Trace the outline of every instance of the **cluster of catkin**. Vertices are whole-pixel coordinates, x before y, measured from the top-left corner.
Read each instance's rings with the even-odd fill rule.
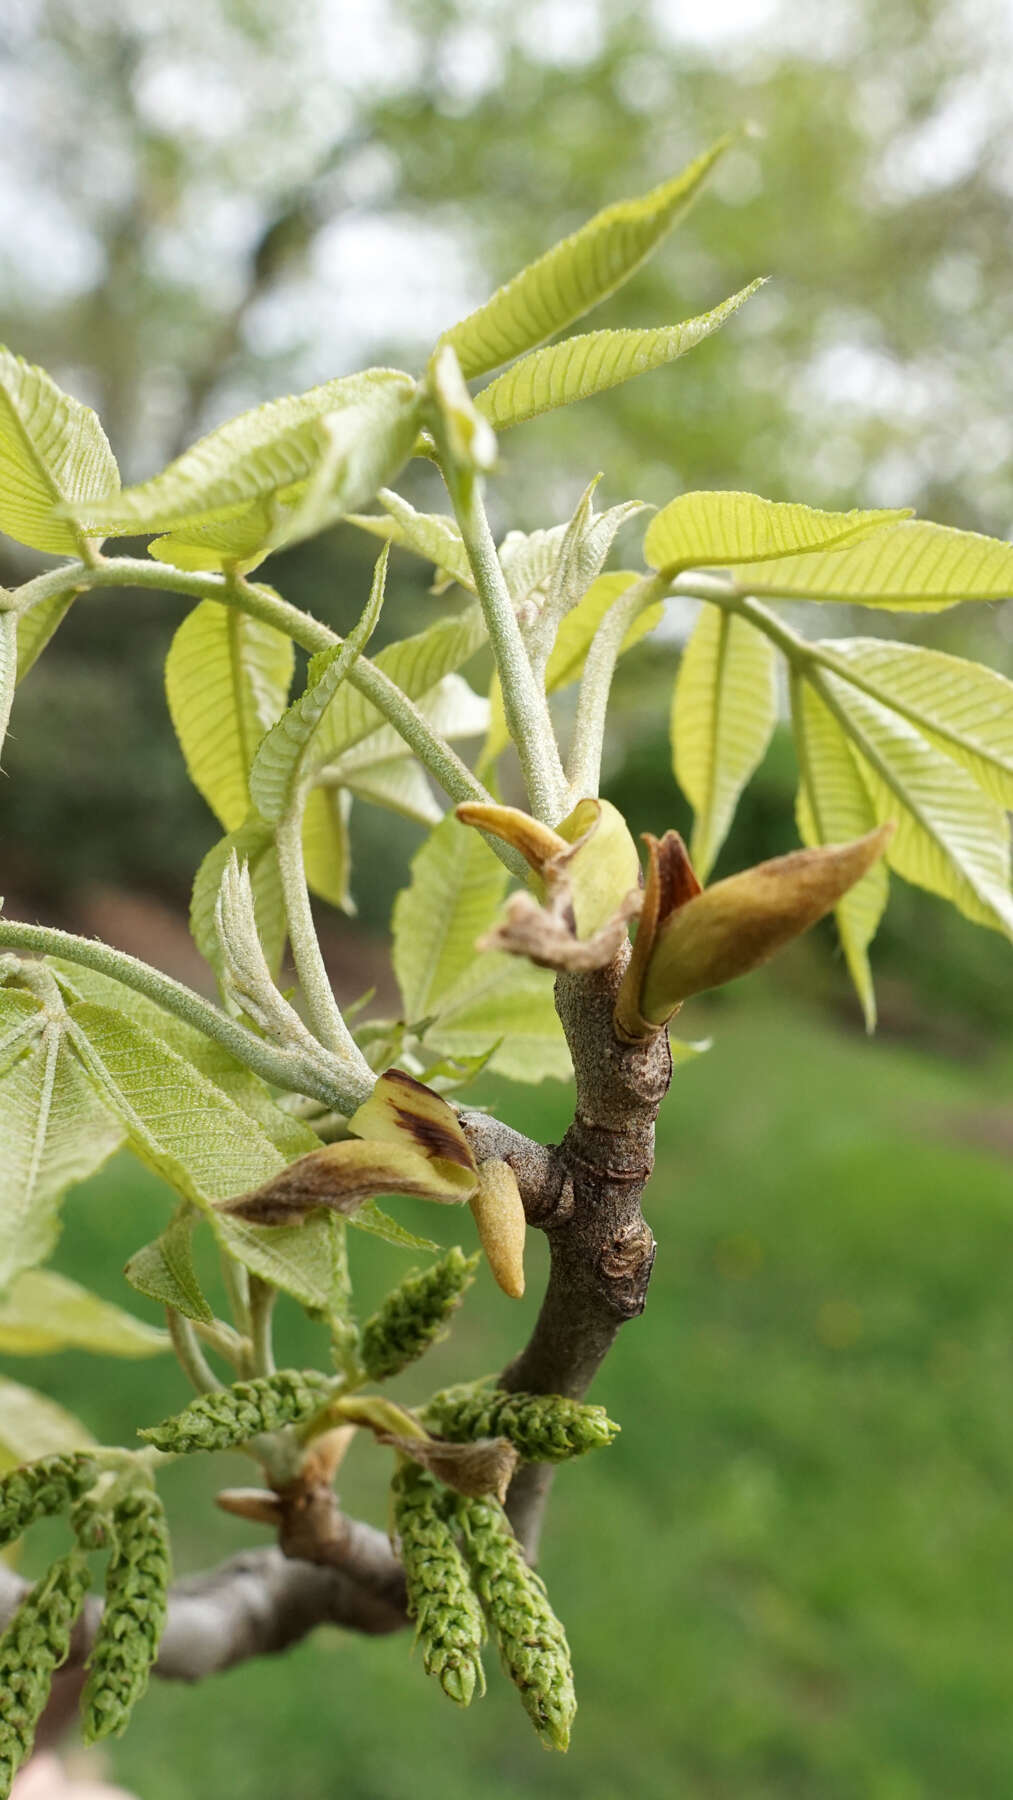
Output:
[[[150,1487],[112,1485],[107,1500],[89,1497],[100,1471],[85,1453],[47,1457],[13,1470],[0,1483],[0,1546],[16,1539],[40,1517],[67,1513],[77,1542],[26,1595],[0,1640],[0,1690],[6,1700],[0,1716],[0,1800],[5,1800],[18,1769],[30,1753],[55,1673],[69,1656],[73,1627],[83,1609],[91,1579],[88,1552],[109,1548],[104,1605],[90,1656],[82,1704],[87,1742],[121,1732],[146,1685],[165,1622],[170,1567],[167,1529],[162,1505]]]

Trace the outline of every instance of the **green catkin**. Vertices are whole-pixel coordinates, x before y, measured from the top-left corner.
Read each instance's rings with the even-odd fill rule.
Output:
[[[167,1593],[171,1568],[167,1526],[161,1501],[152,1491],[129,1494],[115,1509],[112,1521],[114,1548],[108,1565],[104,1612],[88,1664],[89,1672],[82,1699],[85,1741],[90,1744],[104,1737],[122,1735],[133,1707],[145,1690],[167,1615]]]
[[[39,1518],[57,1513],[73,1506],[96,1479],[97,1469],[93,1460],[80,1452],[48,1456],[13,1469],[0,1482],[0,1547],[15,1540]]]
[[[466,1257],[456,1246],[434,1265],[420,1274],[409,1276],[393,1290],[363,1328],[360,1352],[362,1366],[370,1380],[381,1381],[396,1375],[445,1334],[445,1327],[474,1277],[481,1256]]]
[[[507,1673],[518,1688],[524,1707],[545,1746],[566,1751],[577,1706],[569,1650],[563,1626],[549,1604],[544,1582],[527,1564],[501,1505],[490,1499],[458,1502],[465,1554],[479,1600]]]
[[[426,1407],[423,1420],[430,1430],[452,1442],[465,1442],[484,1437],[507,1437],[525,1461],[561,1462],[610,1443],[620,1427],[610,1420],[601,1406],[584,1404],[562,1396],[513,1393],[483,1386],[461,1385],[436,1394]]]
[[[395,1475],[392,1486],[395,1520],[406,1579],[409,1612],[416,1622],[416,1641],[421,1647],[425,1671],[436,1677],[446,1695],[461,1707],[469,1705],[474,1695],[486,1692],[480,1652],[484,1636],[483,1618],[469,1580],[467,1569],[455,1540],[452,1519],[453,1503],[444,1487],[419,1468],[406,1464]]]
[[[196,1397],[182,1412],[138,1434],[160,1450],[175,1453],[227,1449],[287,1425],[301,1423],[323,1408],[334,1388],[333,1379],[314,1371],[286,1371],[244,1382]]]
[[[25,1597],[0,1641],[0,1694],[4,1695],[0,1716],[0,1800],[6,1800],[17,1770],[31,1752],[38,1723],[49,1696],[53,1673],[63,1664],[69,1652],[72,1629],[84,1603],[90,1579],[86,1557],[77,1548],[52,1565],[47,1574]]]

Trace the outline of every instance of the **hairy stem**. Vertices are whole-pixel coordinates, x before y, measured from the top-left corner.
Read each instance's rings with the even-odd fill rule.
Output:
[[[79,562],[50,571],[17,590],[16,605],[19,613],[57,594],[101,588],[132,587],[173,592],[195,599],[210,599],[238,608],[283,632],[311,655],[340,643],[341,636],[264,585],[225,575],[186,572],[152,560],[122,557],[102,561],[94,567]],[[490,801],[491,796],[449,744],[435,731],[423,713],[381,669],[361,655],[346,675],[347,681],[377,708],[456,804],[466,800]]]
[[[191,1321],[172,1307],[166,1307],[167,1324],[174,1353],[188,1379],[199,1394],[219,1390],[223,1385],[214,1374],[204,1355]]]
[[[95,940],[51,928],[0,918],[0,948],[55,956],[91,968],[140,993],[224,1047],[269,1084],[311,1096],[339,1112],[350,1112],[362,1101],[362,1092],[349,1093],[338,1067],[331,1068],[323,1050],[318,1061],[307,1052],[270,1045],[190,989],[138,959]]]
[[[445,478],[475,581],[499,675],[506,722],[518,754],[533,815],[546,824],[555,825],[565,812],[565,782],[546,696],[532,668],[495,547],[482,499],[480,479],[469,471],[455,471],[446,460]]]
[[[668,581],[660,575],[647,574],[625,590],[606,613],[591,642],[580,684],[572,747],[567,771],[570,805],[582,798],[597,796],[599,790],[606,715],[615,667],[627,631],[642,611],[665,595],[670,587]]]
[[[357,1070],[369,1085],[374,1077],[346,1025],[334,996],[324,962],[313,918],[305,871],[302,847],[302,826],[305,797],[301,795],[275,827],[275,842],[293,960],[306,1003],[310,1024],[319,1041],[337,1057]]]

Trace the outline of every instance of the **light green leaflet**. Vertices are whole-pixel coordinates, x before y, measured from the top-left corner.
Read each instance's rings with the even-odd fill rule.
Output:
[[[433,564],[461,585],[473,590],[474,582],[459,527],[450,515],[420,513],[390,489],[381,489],[377,497],[386,510],[382,515],[349,515],[347,522],[352,523],[371,534],[412,552]]]
[[[165,678],[170,713],[192,781],[228,832],[241,826],[250,809],[249,778],[258,745],[284,709],[294,665],[294,654],[290,639],[266,623],[213,601],[203,601],[186,617],[174,636],[166,661]]]
[[[257,930],[269,968],[276,977],[281,963],[287,932],[287,922],[273,831],[254,812],[237,830],[226,835],[205,856],[195,876],[190,906],[190,929],[197,948],[216,971],[220,974],[220,950],[215,923],[215,907],[225,867],[233,850],[241,865],[245,862],[248,868],[253,892]]]
[[[92,410],[61,391],[44,371],[0,347],[0,528],[16,540],[37,549],[77,557],[88,522],[88,503],[105,499],[120,487],[117,465],[98,418]],[[65,502],[78,503],[81,526],[54,515],[54,508]]]
[[[960,658],[923,647],[871,638],[826,640],[818,646],[825,665],[914,724],[928,739],[968,769],[980,786],[1002,806],[1013,810],[1013,683],[997,672]]]
[[[485,304],[444,334],[440,342],[453,346],[466,379],[494,369],[556,334],[612,293],[635,271],[684,212],[711,168],[732,140],[726,137],[675,177],[641,197],[607,207],[500,288]]]
[[[16,613],[12,611],[0,613],[0,754],[6,736],[18,675],[18,626]]]
[[[478,957],[474,943],[495,917],[506,891],[509,875],[478,832],[463,825],[450,813],[426,841],[412,861],[410,885],[398,894],[393,911],[393,963],[404,1005],[404,1016],[410,1021],[420,1020],[437,1010],[437,1002]]]
[[[269,402],[232,420],[200,440],[155,477],[96,507],[93,524],[118,534],[167,531],[178,541],[187,541],[183,527],[242,521],[242,557],[251,554],[249,522],[241,516],[273,495],[283,504],[315,473],[328,446],[325,426],[339,421],[350,429],[327,496],[336,513],[359,508],[393,477],[410,454],[417,433],[418,393],[413,378],[397,370],[373,369],[324,384],[305,393]]]
[[[312,891],[338,909],[354,915],[355,908],[350,889],[351,857],[348,824],[351,807],[351,794],[343,788],[316,787],[309,795],[303,816],[302,843],[306,879]]]
[[[405,742],[393,726],[385,725],[317,772],[317,780],[322,787],[347,789],[347,794],[390,809],[423,824],[437,824],[445,811],[435,796],[421,764],[406,752]],[[463,677],[452,673],[442,678],[418,704],[431,726],[448,742],[481,736],[489,726],[489,702],[473,692]]]
[[[569,338],[559,344],[539,349],[520,360],[476,396],[476,408],[500,432],[550,411],[589,398],[675,361],[713,333],[763,284],[757,280],[709,311],[667,328],[602,330]]]
[[[317,747],[317,736],[323,715],[343,684],[346,675],[371,636],[382,607],[390,546],[385,545],[376,563],[368,601],[360,619],[346,639],[320,659],[314,659],[306,689],[267,732],[254,755],[250,770],[249,797],[263,818],[274,825],[291,810],[314,771],[328,756]]]
[[[425,1032],[426,1051],[461,1058],[484,1054],[492,1044],[497,1045],[488,1063],[490,1070],[516,1081],[536,1083],[546,1078],[569,1080],[572,1075],[571,1060],[553,1002],[553,972],[538,968],[521,958],[493,952],[481,952],[442,998],[436,1022]]]
[[[468,1057],[482,1055],[501,1039],[488,1066],[512,1079],[537,1081],[548,1075],[565,1080],[571,1072],[568,1053],[553,1003],[553,976],[518,958],[475,950],[475,942],[494,922],[509,878],[479,834],[448,815],[413,859],[411,884],[396,899],[393,920],[393,958],[408,1021],[436,1014],[425,1035],[426,1048],[440,1055]]]
[[[166,1046],[169,1051],[187,1062],[195,1072],[262,1129],[285,1163],[320,1145],[310,1128],[275,1102],[266,1084],[225,1049],[145,996],[96,971],[55,959],[46,959],[68,1001],[86,1000],[125,1015],[125,1021]]]
[[[939,611],[962,601],[1000,599],[1013,595],[1013,545],[972,533],[917,520],[901,521],[866,540],[833,552],[814,552],[736,570],[735,585],[741,593],[852,602],[898,610]]]
[[[88,1429],[72,1415],[47,1397],[8,1378],[0,1376],[0,1475],[21,1464],[41,1457],[91,1447],[95,1441]]]
[[[22,680],[48,643],[72,604],[76,594],[72,590],[52,596],[18,615],[17,629],[18,661],[17,680]]]
[[[1013,900],[1010,896],[1009,832],[1005,812],[975,783],[970,773],[926,738],[915,726],[829,672],[813,669],[812,680],[817,692],[844,730],[859,757],[858,767],[879,822],[893,818],[898,828],[885,854],[889,865],[906,878],[950,900],[971,919],[1013,936]]]
[[[448,674],[460,668],[486,640],[485,626],[478,605],[469,605],[459,616],[440,620],[423,632],[386,646],[372,661],[412,699],[421,700]],[[314,759],[318,766],[333,762],[387,722],[372,703],[347,683],[343,684],[319,723],[314,745]]]
[[[210,1322],[214,1316],[201,1290],[194,1266],[192,1252],[192,1234],[197,1215],[191,1206],[184,1203],[158,1238],[135,1253],[124,1268],[125,1277],[138,1291],[161,1304],[171,1306],[186,1317],[202,1322]]]
[[[673,695],[671,730],[675,777],[695,810],[690,856],[701,883],[708,877],[729,829],[739,796],[766,752],[777,717],[776,657],[772,642],[745,621],[714,607],[704,606],[684,651]]]
[[[147,1357],[169,1348],[167,1333],[148,1324],[99,1297],[77,1283],[50,1270],[31,1270],[23,1272],[0,1299],[0,1353],[34,1355],[70,1348],[125,1358]]]
[[[114,1114],[103,1102],[78,1059],[61,1023],[31,994],[5,987],[0,990],[0,1050],[3,1072],[0,1076],[0,1165],[3,1171],[3,1206],[0,1212],[0,1290],[21,1272],[45,1260],[56,1242],[60,1201],[66,1190],[94,1173],[120,1145],[124,1134]]]
[[[259,1186],[276,1174],[294,1154],[289,1140],[283,1153],[274,1131],[176,1052],[167,1037],[158,1037],[110,1007],[81,1000],[67,1009],[78,1048],[105,1100],[123,1122],[132,1150],[183,1195],[208,1213],[219,1242],[248,1267],[312,1307],[328,1306],[337,1255],[332,1227],[326,1216],[297,1228],[272,1229],[248,1226],[215,1211],[212,1203]],[[294,1120],[285,1118],[285,1137],[315,1137]]]
[[[822,512],[802,504],[772,502],[747,492],[689,492],[675,499],[654,516],[645,535],[644,554],[650,566],[674,575],[687,568],[721,566],[779,558],[852,543],[908,517],[908,511],[854,511],[846,513]]]
[[[803,843],[811,847],[852,841],[872,830],[878,822],[876,812],[845,734],[808,683],[794,676],[791,683],[792,721],[800,779],[796,805],[797,822]],[[886,860],[880,857],[835,908],[835,919],[846,962],[863,1008],[867,1030],[873,1031],[876,1020],[875,996],[867,952],[888,901],[889,879]]]

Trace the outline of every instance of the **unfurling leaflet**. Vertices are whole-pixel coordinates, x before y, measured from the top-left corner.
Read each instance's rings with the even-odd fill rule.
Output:
[[[82,1700],[85,1742],[123,1733],[134,1705],[144,1692],[167,1616],[167,1593],[171,1567],[167,1526],[161,1502],[153,1492],[137,1492],[124,1498],[113,1512],[114,1549],[108,1565],[103,1616],[89,1662],[89,1673]]]
[[[0,1546],[13,1541],[39,1518],[58,1513],[73,1506],[96,1479],[97,1469],[92,1459],[81,1453],[51,1455],[13,1469],[0,1482]]]
[[[424,1353],[429,1346],[446,1335],[447,1324],[474,1277],[480,1256],[466,1257],[457,1246],[427,1270],[406,1278],[387,1295],[378,1311],[364,1324],[360,1353],[362,1365],[369,1379],[377,1382],[392,1377]]]
[[[406,1578],[409,1612],[416,1622],[416,1642],[420,1645],[426,1672],[435,1676],[446,1695],[459,1705],[468,1706],[475,1694],[485,1694],[485,1681],[480,1652],[485,1635],[481,1612],[469,1580],[467,1568],[455,1541],[453,1522],[453,1498],[441,1484],[419,1468],[406,1464],[397,1471],[392,1484],[395,1521]]]
[[[90,1579],[86,1557],[78,1548],[53,1564],[46,1575],[25,1597],[0,1641],[0,1694],[4,1695],[0,1715],[0,1800],[6,1800],[18,1768],[31,1752],[36,1728],[48,1698],[53,1674],[64,1662],[69,1652],[72,1629],[84,1603]]]
[[[543,1744],[565,1752],[576,1707],[571,1660],[564,1629],[550,1605],[543,1581],[527,1564],[502,1507],[493,1500],[458,1502],[465,1556],[490,1632],[497,1644],[504,1668],[518,1689],[525,1708]]]
[[[230,1448],[286,1425],[301,1423],[323,1408],[334,1389],[333,1380],[317,1372],[288,1370],[266,1377],[237,1383],[225,1389],[197,1396],[182,1412],[138,1434],[160,1450],[177,1454]]]
[[[563,1396],[514,1393],[481,1386],[461,1385],[436,1394],[426,1407],[424,1421],[429,1430],[456,1443],[483,1437],[507,1437],[525,1461],[560,1462],[609,1444],[620,1427],[608,1418],[602,1406],[579,1403]]]

